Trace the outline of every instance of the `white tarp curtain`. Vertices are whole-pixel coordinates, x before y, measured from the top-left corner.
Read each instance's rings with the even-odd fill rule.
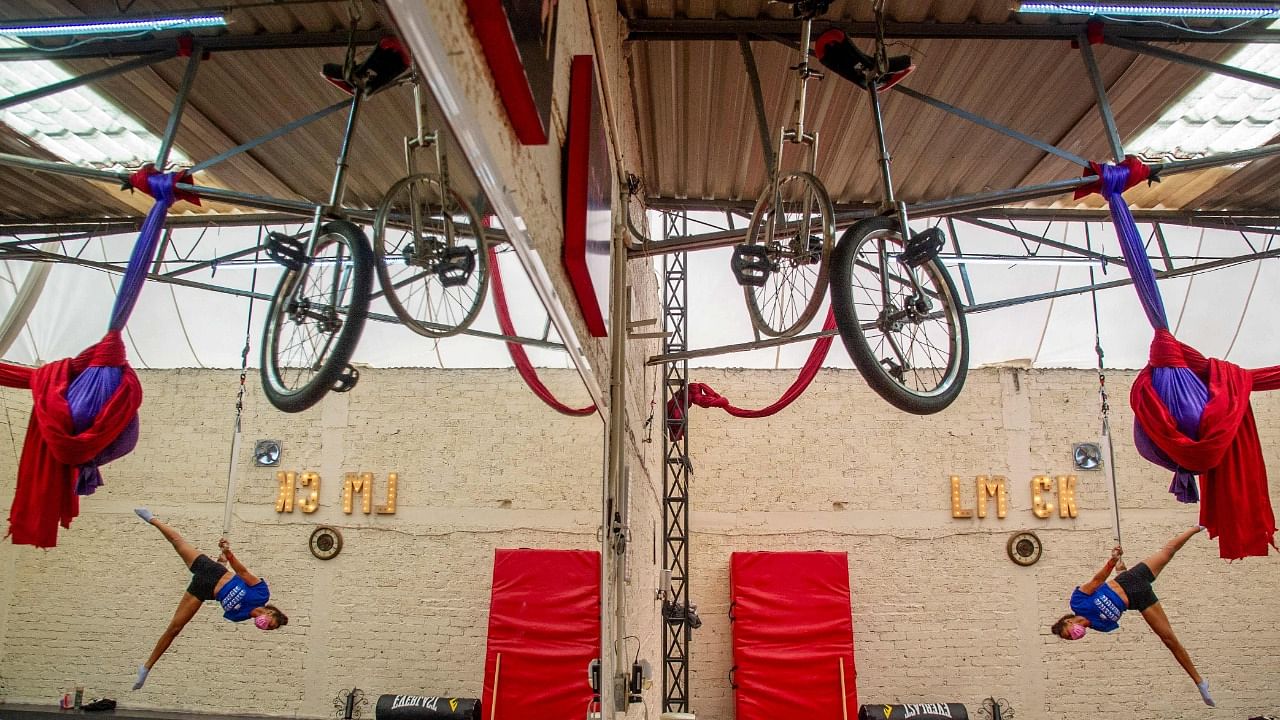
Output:
[[[1280,364],[1280,333],[1275,332],[1274,310],[1280,306],[1280,261],[1268,259],[1158,283],[1176,336],[1207,354],[1249,367]],[[192,288],[148,283],[128,327],[127,347],[136,368],[239,367],[249,300]],[[1093,311],[1089,293],[969,315],[971,366],[1010,362],[1036,367],[1095,367]],[[30,365],[75,354],[103,335],[119,276],[91,269],[57,264],[23,332],[3,359]],[[750,341],[752,337],[742,295],[729,270],[730,248],[689,254],[688,337],[691,349]],[[460,336],[434,341],[391,323],[368,322],[354,360],[375,367],[510,367],[505,345],[493,339]],[[1088,266],[1022,263],[966,265],[976,303],[1085,285],[1089,282]],[[1108,368],[1139,368],[1145,364],[1151,331],[1131,286],[1098,293],[1102,340]],[[1279,246],[1280,240],[1263,235],[1165,225],[1163,229],[1177,267]],[[548,318],[513,253],[500,254],[512,317],[520,335],[542,337]],[[201,230],[177,230],[168,256],[207,258],[252,245],[257,230],[251,228],[214,228],[196,245]],[[768,368],[797,368],[810,352],[808,342],[696,360],[694,366]],[[958,222],[961,246],[966,254],[1021,253],[1035,244]],[[132,245],[131,235],[65,243],[63,251],[98,260],[124,261]],[[223,266],[186,275],[188,279],[249,289],[253,268],[246,265]],[[1019,223],[1018,230],[1083,246],[1086,223]],[[0,263],[0,315],[8,312],[31,264],[13,261]],[[1087,228],[1095,250],[1119,256],[1118,243],[1110,223],[1090,223]],[[573,367],[563,352],[526,348],[536,366],[562,368]],[[266,301],[255,302],[249,363],[256,368]],[[258,264],[257,291],[270,294],[279,278],[279,268],[264,258]],[[498,332],[490,297],[474,328]],[[853,367],[839,341],[828,356],[827,367]],[[1128,277],[1122,266],[1093,267],[1099,281]],[[1058,257],[1062,251],[1044,247],[1041,256]],[[373,311],[391,314],[385,303],[375,302]],[[1139,225],[1144,238],[1152,237],[1151,226]],[[958,287],[961,273],[948,263]],[[825,312],[823,308],[811,329],[817,329]],[[655,272],[662,273],[662,260],[656,259]]]
[[[138,368],[174,368],[184,367],[239,368],[250,299],[200,289],[150,282],[145,287],[127,327],[126,344],[131,363]],[[44,289],[22,333],[2,359],[23,364],[36,364],[74,355],[100,338],[105,332],[120,276],[89,268],[58,263],[49,274]],[[463,335],[436,340],[418,335],[397,324],[369,320],[352,361],[375,367],[509,367],[513,365],[504,342]],[[498,253],[509,309],[518,335],[541,339],[547,330],[547,315],[513,252]],[[211,228],[197,244],[201,229],[176,229],[166,257],[182,257],[195,261],[209,259],[254,245],[257,228]],[[271,296],[282,272],[280,267],[263,255],[255,265],[252,255],[237,262],[184,275],[184,279],[249,291],[257,267],[256,291]],[[121,235],[95,239],[64,242],[60,251],[97,261],[125,262],[136,236]],[[11,261],[0,262],[0,319],[9,311],[32,263]],[[254,300],[249,366],[259,365],[259,344],[269,302]],[[532,362],[538,367],[573,368],[565,352],[525,346]],[[499,329],[490,295],[472,328],[497,333]],[[370,312],[394,315],[384,300],[374,300]],[[560,341],[551,327],[549,341]],[[296,233],[298,225],[280,229]]]

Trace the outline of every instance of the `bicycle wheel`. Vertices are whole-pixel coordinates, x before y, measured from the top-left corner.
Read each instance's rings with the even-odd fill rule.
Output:
[[[748,227],[746,244],[763,246],[770,270],[762,285],[743,287],[752,324],[763,335],[785,337],[796,334],[812,320],[823,300],[828,284],[828,266],[834,243],[833,208],[826,189],[816,177],[806,172],[787,172],[780,175],[776,188],[768,188],[757,203]]]
[[[843,233],[833,257],[831,273],[832,303],[843,342],[858,370],[879,395],[900,410],[919,415],[936,413],[948,407],[958,396],[967,374],[968,340],[965,320],[954,283],[937,257],[914,269],[897,262],[904,245],[897,218],[875,217],[860,221]],[[919,290],[909,279],[914,274]]]
[[[272,405],[285,412],[300,412],[314,405],[339,382],[357,344],[367,316],[372,282],[371,258],[366,237],[358,227],[346,221],[334,221],[321,226],[313,258],[298,270],[288,270],[281,278],[270,307],[262,344],[261,373],[264,392]]]
[[[400,320],[413,331],[428,337],[444,337],[458,333],[470,325],[483,305],[488,282],[488,257],[483,225],[471,205],[434,175],[418,174],[401,179],[386,193],[379,206],[375,221],[375,250],[377,271],[386,300]]]

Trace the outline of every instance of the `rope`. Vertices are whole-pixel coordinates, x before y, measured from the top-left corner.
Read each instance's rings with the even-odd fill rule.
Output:
[[[236,470],[241,441],[243,402],[246,391],[247,369],[247,362],[250,349],[254,301],[252,293],[256,293],[257,263],[259,253],[255,250],[255,262],[251,280],[251,286],[246,324],[245,339],[241,355],[242,359],[239,380],[239,386],[235,406],[236,411],[233,427],[232,439],[224,504],[224,519],[222,531],[224,536],[228,535],[230,530],[237,480]],[[262,246],[262,236],[263,228],[259,225],[258,238],[258,247]]]
[[[1090,291],[1095,332],[1095,349],[1097,360],[1102,438],[1102,443],[1106,452],[1105,471],[1110,482],[1110,490],[1113,514],[1114,539],[1117,545],[1122,545],[1118,499],[1118,491],[1115,470],[1115,459],[1109,422],[1109,399],[1106,386],[1104,355],[1100,334],[1100,325],[1096,287]],[[1091,235],[1087,224],[1085,224],[1086,248],[1092,252]],[[1090,285],[1095,286],[1095,272],[1092,263],[1089,267]]]

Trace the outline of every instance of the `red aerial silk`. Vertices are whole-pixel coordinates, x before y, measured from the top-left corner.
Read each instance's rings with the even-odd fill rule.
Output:
[[[1268,480],[1249,395],[1254,390],[1280,389],[1280,366],[1248,370],[1221,360],[1209,359],[1174,338],[1167,330],[1158,330],[1151,346],[1148,366],[1139,374],[1131,390],[1131,403],[1138,421],[1158,448],[1180,466],[1202,475],[1202,496],[1200,520],[1212,537],[1219,537],[1220,557],[1228,559],[1267,555],[1277,529],[1268,491]],[[1205,382],[1210,396],[1200,420],[1198,440],[1191,439],[1179,432],[1175,420],[1155,390],[1151,376],[1153,367],[1187,367]]]
[[[125,349],[118,331],[111,331],[101,340],[74,358],[54,361],[35,369],[0,363],[0,386],[31,389],[33,396],[33,406],[19,467],[17,487],[9,518],[9,531],[14,543],[47,548],[56,546],[58,525],[68,529],[80,510],[75,489],[77,466],[88,463],[122,433],[135,416],[142,400],[141,386],[136,375],[125,359]],[[73,434],[72,415],[65,396],[72,381],[89,366],[124,366],[120,384],[91,426],[79,434]]]
[[[770,416],[786,408],[804,393],[819,371],[835,338],[835,334],[819,337],[792,385],[773,403],[763,408],[747,409],[737,407],[705,383],[687,383],[688,406],[717,407],[736,417],[752,419]],[[683,393],[677,391],[667,402],[668,435],[675,442],[683,437],[681,426],[685,405]],[[835,330],[836,324],[833,307],[829,309],[823,327],[824,331]]]

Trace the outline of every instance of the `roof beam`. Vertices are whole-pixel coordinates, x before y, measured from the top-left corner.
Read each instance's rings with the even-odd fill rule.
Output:
[[[799,38],[801,22],[796,20],[744,19],[699,20],[678,18],[639,18],[628,21],[628,41],[712,40],[736,41],[739,35],[768,36],[791,39]],[[1036,25],[1011,23],[995,24],[965,23],[891,23],[885,25],[885,37],[899,39],[913,39],[1067,41],[1077,39],[1085,30],[1085,23],[1072,23]],[[1280,30],[1268,30],[1263,22],[1246,27],[1210,35],[1196,33],[1158,25],[1130,25],[1112,24],[1107,26],[1108,37],[1147,42],[1224,43],[1280,43]],[[876,38],[876,24],[871,22],[823,22],[822,27],[838,27],[853,37]]]

